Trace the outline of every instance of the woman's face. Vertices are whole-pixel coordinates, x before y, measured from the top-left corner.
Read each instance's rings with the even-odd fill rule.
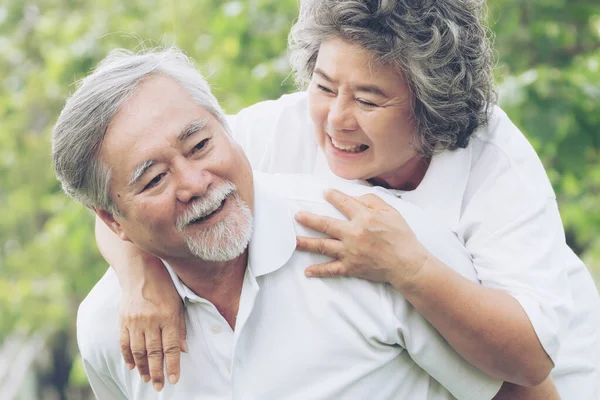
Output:
[[[408,87],[397,69],[379,62],[364,47],[333,37],[321,45],[308,91],[309,107],[318,143],[324,152],[330,168],[337,175],[346,179],[374,179],[377,183],[395,188],[406,188],[418,185],[423,176],[427,166],[413,149],[414,128],[411,109],[411,95]]]

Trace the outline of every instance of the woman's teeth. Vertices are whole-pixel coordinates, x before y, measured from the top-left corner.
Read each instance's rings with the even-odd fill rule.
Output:
[[[356,145],[352,144],[353,145],[343,144],[337,141],[331,137],[331,141],[334,147],[340,150],[348,152],[356,153],[364,151],[369,148],[368,147],[367,145],[360,144]]]

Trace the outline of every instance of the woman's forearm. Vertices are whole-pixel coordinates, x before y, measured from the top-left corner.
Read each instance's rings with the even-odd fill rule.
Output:
[[[493,400],[560,400],[560,396],[551,378],[547,378],[544,382],[539,385],[531,387],[525,387],[505,382]]]
[[[122,240],[107,227],[101,219],[96,219],[96,239],[100,252],[116,272],[121,287],[120,312],[120,346],[122,355],[129,368],[137,367],[144,381],[152,380],[155,389],[160,391],[164,384],[164,367],[172,385],[178,381],[180,372],[180,350],[186,351],[185,334],[185,324],[182,301],[168,273],[161,260],[144,252],[133,244]]]
[[[143,282],[146,275],[157,274],[161,278],[169,277],[160,259],[145,252],[132,243],[122,240],[97,216],[95,231],[97,245],[100,252],[104,258],[116,272],[119,281],[122,287],[126,287],[132,284]]]
[[[459,354],[473,365],[492,377],[524,386],[534,386],[544,381],[553,367],[553,363],[544,350],[527,315],[516,299],[505,292],[481,286],[465,278],[431,255],[421,270],[410,281],[394,285],[405,297],[440,333]]]

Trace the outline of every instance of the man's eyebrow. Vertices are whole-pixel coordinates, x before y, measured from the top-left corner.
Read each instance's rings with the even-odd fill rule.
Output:
[[[205,128],[209,121],[208,117],[203,119],[197,119],[191,122],[184,127],[178,137],[178,141],[182,142],[190,136],[199,131]]]
[[[147,170],[157,163],[157,161],[155,160],[146,160],[138,165],[134,170],[128,183],[128,186],[132,186],[138,182],[141,177],[145,174]]]
[[[178,136],[178,141],[182,142],[190,136],[206,127],[209,121],[208,117],[203,119],[197,119],[192,121],[186,125]],[[151,159],[153,160],[147,160],[141,163],[136,167],[131,175],[128,186],[132,186],[136,184],[139,180],[146,172],[149,169],[157,163],[157,160]]]
[[[370,93],[378,96],[385,97],[389,97],[380,87],[373,85],[362,85],[352,85],[352,89],[355,91]],[[337,81],[328,76],[324,71],[319,68],[315,68],[314,73],[318,75],[325,80],[336,85]]]

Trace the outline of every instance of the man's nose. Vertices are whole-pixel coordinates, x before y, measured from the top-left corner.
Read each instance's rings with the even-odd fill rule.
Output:
[[[178,185],[176,191],[177,200],[183,203],[187,203],[194,198],[204,196],[206,193],[213,180],[213,176],[209,171],[190,168],[181,172],[178,181]]]
[[[336,130],[341,131],[351,131],[357,129],[357,123],[354,115],[353,104],[351,100],[338,95],[331,103],[328,116],[329,125]]]

